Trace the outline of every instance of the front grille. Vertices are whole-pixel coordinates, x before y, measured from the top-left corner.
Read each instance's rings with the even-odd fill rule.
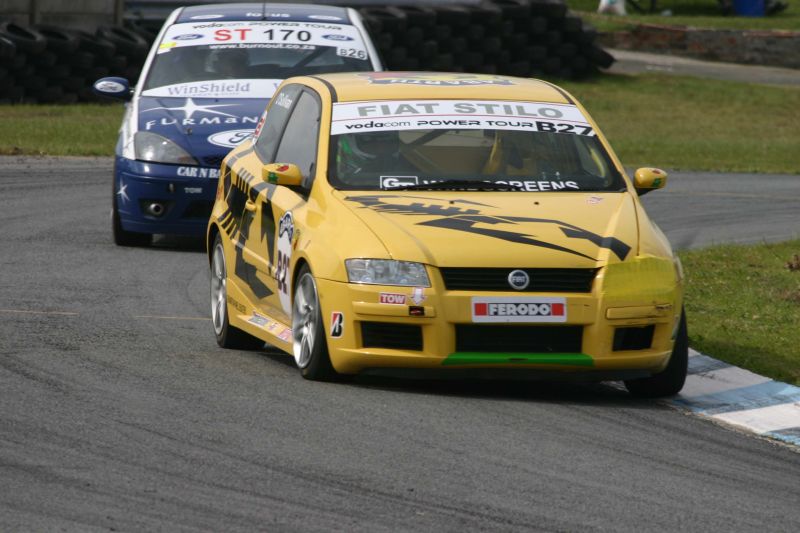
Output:
[[[525,353],[582,353],[583,326],[529,326],[507,325],[484,325],[458,324],[456,328],[456,352],[502,352]]]
[[[447,290],[483,291],[550,292],[591,292],[592,285],[597,269],[528,268],[523,270],[527,273],[530,279],[529,285],[521,291],[517,291],[509,285],[508,276],[516,268],[440,268]]]
[[[650,325],[643,327],[624,327],[616,328],[614,332],[613,347],[613,351],[638,350],[650,349],[652,343],[655,325]]]
[[[409,350],[421,351],[423,347],[422,334],[421,326],[374,322],[361,322],[362,340],[363,347],[383,348]]]
[[[213,201],[199,201],[194,201],[189,204],[183,214],[183,218],[195,218],[208,219],[210,216],[213,209]]]
[[[222,156],[211,156],[202,158],[203,164],[209,166],[219,169],[223,160],[225,156],[221,155]]]

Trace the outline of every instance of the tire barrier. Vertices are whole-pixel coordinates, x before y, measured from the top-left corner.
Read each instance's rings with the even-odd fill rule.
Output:
[[[568,9],[563,0],[489,0],[477,5],[407,6],[363,7],[360,11],[389,70],[424,70],[463,71],[531,77],[551,76],[568,79],[582,79],[595,74],[598,68],[608,68],[614,61],[613,57],[595,43],[598,31]]]
[[[555,77],[567,79],[582,79],[595,74],[598,68],[609,68],[615,59],[595,43],[598,31],[568,10],[564,0],[488,0],[476,5],[434,5],[364,6],[359,9],[388,70],[429,70],[509,75],[527,77]],[[108,102],[95,96],[90,89],[95,80],[104,76],[120,76],[135,84],[148,51],[163,22],[155,20],[129,20],[124,27],[102,26],[92,33],[53,26],[24,27],[10,22],[0,22],[0,103],[43,103]]]
[[[78,102],[109,102],[94,95],[90,87],[98,78],[110,75],[124,77],[135,83],[152,41],[127,28],[107,26],[99,27],[95,33],[50,26],[25,27],[7,22],[0,24],[0,103],[49,103],[68,104]]]

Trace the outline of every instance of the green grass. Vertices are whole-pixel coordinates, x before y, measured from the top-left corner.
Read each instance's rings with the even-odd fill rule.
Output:
[[[780,87],[650,74],[638,76],[607,75],[591,82],[564,82],[560,83],[578,98],[592,115],[626,166],[650,165],[670,169],[684,169],[774,173],[800,173],[800,152],[797,148],[800,137],[800,125],[788,110],[800,108],[800,88]]]
[[[686,292],[686,307],[691,347],[699,351],[777,380],[800,385],[800,270],[791,271],[785,266],[796,254],[800,254],[800,240],[781,243],[747,246],[720,246],[680,253],[687,281]]]
[[[645,23],[650,24],[691,26],[701,28],[769,30],[776,29],[800,31],[800,0],[782,0],[790,5],[786,10],[775,15],[758,17],[723,16],[716,0],[658,0],[658,12],[654,13],[639,14],[628,5],[627,10],[628,15],[623,17],[612,15],[601,15],[596,12],[600,0],[567,0],[568,6],[602,31],[615,31],[628,29],[638,24]],[[659,13],[665,10],[670,10],[673,16],[663,16]],[[643,0],[640,4],[647,8],[649,4],[649,0]]]
[[[778,87],[651,74],[638,76],[606,75],[584,82],[562,82],[589,110],[626,166],[656,166],[668,169],[678,169],[800,174],[800,153],[797,149],[797,141],[800,137],[800,124],[789,110],[800,109],[800,88]],[[41,106],[0,106],[0,154],[112,155],[123,110],[121,105]]]
[[[113,154],[124,109],[122,104],[111,105],[84,104],[67,106],[43,105],[0,105],[0,154],[57,155],[109,155]]]

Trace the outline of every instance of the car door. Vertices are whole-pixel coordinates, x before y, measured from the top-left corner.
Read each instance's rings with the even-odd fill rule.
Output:
[[[266,193],[254,213],[254,219],[247,242],[249,247],[258,247],[246,255],[253,258],[258,278],[266,280],[270,295],[262,300],[264,312],[288,324],[291,320],[291,283],[290,268],[296,237],[305,220],[307,194],[310,189],[316,167],[321,105],[319,96],[310,87],[288,86],[295,90],[279,93],[275,102],[270,109],[256,142],[256,153],[262,166],[271,163],[292,163],[298,165],[304,177],[303,187],[293,188],[267,184]],[[270,125],[276,107],[288,111],[278,136],[277,131],[279,117]]]

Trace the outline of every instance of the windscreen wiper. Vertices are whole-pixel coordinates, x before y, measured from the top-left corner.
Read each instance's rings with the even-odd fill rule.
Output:
[[[412,184],[406,184],[391,188],[391,190],[464,190],[487,191],[521,191],[526,190],[522,186],[513,184],[490,182],[467,180],[449,180],[430,183]]]

